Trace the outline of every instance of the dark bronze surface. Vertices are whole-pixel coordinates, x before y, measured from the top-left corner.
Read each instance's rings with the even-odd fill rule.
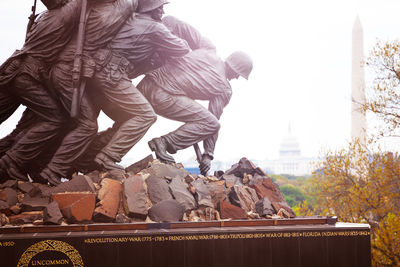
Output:
[[[225,266],[233,267],[238,266],[346,266],[353,267],[370,266],[371,262],[370,253],[370,230],[368,225],[362,224],[348,224],[338,223],[333,225],[323,224],[268,226],[217,227],[176,229],[124,230],[105,230],[72,232],[0,234],[0,255],[3,267],[14,266],[23,266],[18,264],[21,259],[31,259],[27,266],[32,266],[58,259],[67,266],[72,266],[72,260],[82,259],[83,265],[74,266]],[[34,251],[34,257],[27,258],[26,250]],[[45,244],[52,244],[51,249]],[[69,248],[68,252],[65,247]]]
[[[84,173],[94,169],[115,170],[125,170],[117,164],[142,137],[156,120],[156,114],[185,123],[175,131],[150,141],[149,145],[159,159],[165,162],[174,162],[173,156],[167,154],[195,145],[200,171],[205,176],[210,169],[220,126],[219,119],[232,94],[230,81],[241,76],[247,79],[253,67],[252,61],[248,55],[242,52],[234,52],[224,61],[217,56],[215,46],[192,26],[171,16],[162,19],[164,0],[103,0],[97,1],[77,0],[41,0],[48,9],[38,19],[36,13],[36,0],[34,0],[25,43],[21,50],[17,50],[0,68],[0,124],[11,116],[20,104],[27,106],[27,113],[7,138],[0,138],[0,183],[10,179],[29,181],[28,176],[36,182],[54,185],[61,184],[61,178],[69,179],[76,170]],[[98,129],[97,120],[100,110],[115,122],[111,130],[96,135]],[[135,87],[130,80],[145,74],[145,78]],[[209,100],[209,109],[205,108],[194,100]],[[198,142],[203,142],[204,151],[202,155],[198,146]],[[29,115],[34,117],[33,121],[25,117]]]

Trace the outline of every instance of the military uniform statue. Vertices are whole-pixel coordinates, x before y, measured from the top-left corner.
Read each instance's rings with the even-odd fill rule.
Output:
[[[149,146],[163,162],[175,162],[171,154],[203,141],[204,152],[200,160],[201,173],[206,174],[210,167],[220,126],[219,120],[224,108],[229,102],[232,92],[229,80],[242,76],[247,79],[252,69],[252,60],[244,52],[235,52],[224,61],[217,57],[214,45],[191,26],[173,17],[162,18],[167,0],[77,0],[41,0],[49,8],[34,24],[22,49],[16,52],[0,68],[0,123],[5,120],[22,104],[28,107],[16,128],[10,135],[0,140],[0,179],[27,180],[28,166],[44,160],[45,166],[38,175],[30,175],[34,180],[55,185],[61,182],[61,177],[68,177],[73,171],[100,168],[107,170],[124,168],[116,163],[141,139],[156,119],[156,113],[167,118],[185,123],[173,132],[151,140]],[[115,122],[113,127],[101,133],[97,133],[97,119],[101,109]],[[79,94],[76,102],[76,79],[75,71],[77,54],[82,60],[80,76],[87,88]],[[132,84],[131,79],[147,74],[137,87]],[[194,100],[209,100],[208,110]],[[74,106],[78,106],[79,112],[70,117]]]
[[[0,68],[0,123],[6,120],[17,108],[21,104],[25,105],[28,109],[21,121],[24,130],[29,128],[29,132],[20,130],[15,133],[16,139],[9,138],[11,147],[0,157],[0,176],[4,179],[11,178],[21,180],[27,180],[26,167],[29,162],[36,158],[59,133],[65,119],[65,115],[57,102],[45,85],[47,79],[49,68],[55,61],[60,51],[69,40],[78,23],[81,4],[81,0],[72,0],[68,2],[64,0],[42,0],[48,10],[38,18],[28,35],[25,43],[22,49],[14,53]],[[36,118],[28,123],[27,117],[32,118],[32,112]]]
[[[107,169],[117,168],[113,162],[119,162],[122,158],[143,136],[156,119],[156,115],[148,101],[131,82],[130,78],[134,78],[156,68],[165,60],[175,57],[180,57],[188,53],[190,49],[187,42],[172,34],[161,21],[163,13],[163,5],[168,3],[164,0],[139,0],[138,13],[129,18],[120,31],[113,39],[107,49],[101,50],[95,58],[100,67],[93,79],[89,82],[90,88],[97,88],[99,97],[96,99],[105,113],[116,122],[113,127],[100,135],[83,158],[90,158],[87,154],[95,155],[94,162]]]
[[[213,154],[220,126],[219,120],[224,108],[229,102],[232,92],[229,80],[242,76],[247,79],[252,69],[252,62],[248,55],[242,52],[235,52],[228,57],[225,62],[218,58],[214,47],[209,40],[203,37],[191,26],[173,17],[165,17],[164,22],[175,34],[184,39],[190,44],[193,51],[181,58],[171,60],[158,69],[148,73],[138,86],[139,90],[143,93],[152,105],[157,114],[172,120],[184,122],[184,124],[176,130],[160,137],[152,139],[149,143],[150,148],[156,153],[157,158],[165,162],[174,162],[173,157],[167,153],[175,153],[179,150],[187,148],[203,140],[204,150],[200,163],[200,169],[203,174],[207,173],[210,168],[210,163],[213,158]],[[208,111],[194,99],[209,100]]]
[[[96,98],[97,91],[91,96],[89,88],[82,93],[80,100],[78,116],[70,123],[74,123],[74,128],[67,133],[48,164],[42,171],[39,176],[47,180],[52,184],[60,183],[62,177],[67,177],[71,174],[73,164],[82,154],[86,149],[98,131],[97,122],[97,118],[99,114],[99,105]],[[86,25],[85,35],[83,49],[83,74],[87,79],[91,78],[98,67],[91,56],[101,48],[108,45],[123,25],[128,17],[133,14],[137,6],[137,0],[117,0],[113,1],[105,0],[96,0],[89,3]],[[69,112],[72,106],[74,89],[72,75],[73,65],[77,44],[78,33],[74,32],[73,38],[59,55],[57,63],[53,66],[51,74],[51,80],[55,91],[65,111]],[[99,92],[100,88],[93,88]],[[90,87],[89,83],[86,87]]]

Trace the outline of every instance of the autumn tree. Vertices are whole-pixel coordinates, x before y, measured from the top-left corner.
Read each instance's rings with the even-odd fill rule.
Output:
[[[348,148],[337,151],[327,153],[324,161],[319,164],[318,169],[311,179],[312,185],[308,189],[308,193],[314,196],[316,200],[312,207],[305,201],[296,211],[301,212],[305,215],[337,215],[340,221],[358,223],[367,223],[371,225],[373,266],[400,266],[400,155],[395,153],[384,153],[380,152],[372,153],[357,141],[350,144]]]
[[[327,152],[311,179],[311,183],[305,192],[313,201],[305,201],[295,209],[297,213],[305,215],[337,215],[340,221],[351,222],[363,222],[371,225],[371,236],[372,258],[373,266],[400,266],[400,154],[393,152],[387,152],[380,150],[378,145],[382,136],[395,136],[399,132],[400,122],[400,42],[397,40],[388,42],[378,41],[366,61],[369,71],[373,71],[373,79],[371,86],[367,88],[367,99],[365,109],[372,118],[379,120],[378,129],[378,134],[371,138],[367,144],[362,144],[355,140],[342,150]]]
[[[304,194],[301,190],[301,189],[290,184],[287,184],[280,187],[280,190],[285,199],[288,204],[292,207],[305,200],[306,198]]]
[[[388,42],[380,41],[375,45],[366,61],[367,70],[372,71],[374,79],[372,82],[372,86],[367,90],[367,102],[365,106],[366,110],[375,115],[384,122],[383,127],[380,128],[380,135],[395,135],[399,128],[400,124],[400,41],[398,40]]]

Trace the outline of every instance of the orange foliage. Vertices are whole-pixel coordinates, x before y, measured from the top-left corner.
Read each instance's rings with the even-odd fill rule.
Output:
[[[312,183],[307,191],[312,193],[316,201],[312,208],[306,202],[295,210],[303,215],[337,215],[340,221],[359,223],[367,223],[371,225],[373,266],[400,266],[400,164],[400,155],[395,153],[371,153],[357,141],[350,143],[348,149],[327,153],[324,161],[320,163],[319,169],[313,175],[311,179]]]

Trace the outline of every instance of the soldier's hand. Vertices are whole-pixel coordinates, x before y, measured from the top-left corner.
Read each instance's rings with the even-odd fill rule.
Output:
[[[207,176],[208,171],[210,170],[211,164],[211,159],[208,155],[204,154],[203,155],[201,161],[199,165],[200,171],[202,175]]]

